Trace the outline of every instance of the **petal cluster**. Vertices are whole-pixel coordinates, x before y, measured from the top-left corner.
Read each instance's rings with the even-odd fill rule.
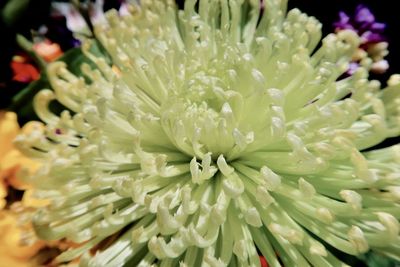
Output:
[[[106,13],[107,23],[96,26],[96,35],[112,59],[112,67],[105,58],[91,54],[89,39],[83,46],[83,51],[97,66],[82,65],[82,76],[73,75],[63,62],[52,63],[47,71],[53,90],[43,90],[34,98],[37,115],[48,125],[45,133],[34,132],[19,137],[16,142],[22,151],[46,164],[32,179],[38,189],[37,195],[52,199],[52,204],[37,213],[34,222],[37,233],[43,239],[55,240],[66,238],[81,245],[60,255],[57,261],[67,262],[79,257],[81,266],[237,266],[261,266],[260,255],[264,256],[270,266],[343,266],[328,248],[333,247],[353,256],[373,250],[395,258],[400,256],[399,222],[400,214],[400,145],[366,151],[390,137],[400,134],[400,84],[394,83],[381,91],[378,81],[368,81],[367,70],[361,67],[350,77],[338,79],[346,70],[352,55],[360,43],[359,37],[351,30],[328,35],[320,44],[321,26],[317,20],[295,9],[287,12],[285,0],[266,0],[261,9],[259,1],[187,0],[183,10],[178,10],[174,2],[146,0],[130,8],[131,15],[119,17],[116,11]],[[55,115],[48,106],[54,100],[65,106],[65,111]]]
[[[1,264],[8,266],[22,267],[25,266],[33,266],[34,257],[46,244],[42,241],[38,240],[35,236],[29,219],[32,215],[33,208],[42,206],[46,203],[42,200],[38,201],[31,197],[32,191],[31,187],[22,180],[27,173],[32,173],[39,168],[38,163],[33,161],[22,154],[14,147],[12,141],[20,132],[25,133],[29,133],[33,129],[40,130],[41,124],[33,121],[26,124],[20,130],[16,114],[12,112],[0,112],[0,230],[1,234],[0,241],[0,254]],[[14,199],[11,193],[12,189],[26,190],[22,201],[11,203]]]
[[[346,74],[353,74],[359,65],[370,69],[371,72],[379,74],[384,73],[389,67],[389,63],[383,58],[389,53],[387,49],[388,45],[384,32],[386,27],[385,23],[377,22],[374,15],[372,13],[365,5],[358,5],[353,16],[349,16],[343,11],[339,12],[339,19],[333,24],[336,32],[343,30],[351,30],[357,33],[360,37],[360,47],[354,52],[350,66]]]

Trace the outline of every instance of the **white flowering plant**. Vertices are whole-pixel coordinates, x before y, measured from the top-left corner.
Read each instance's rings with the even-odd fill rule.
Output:
[[[357,256],[372,251],[400,261],[400,145],[370,149],[386,139],[400,135],[400,84],[395,75],[383,90],[379,82],[367,79],[372,63],[367,61],[348,77],[342,78],[362,40],[353,30],[343,30],[321,38],[321,23],[297,9],[287,10],[286,0],[245,1],[233,0],[188,0],[181,11],[172,0],[145,0],[129,7],[129,14],[120,17],[116,11],[106,12],[106,21],[95,25],[95,35],[110,58],[91,52],[92,39],[83,40],[82,51],[92,64],[82,64],[79,73],[72,73],[63,61],[51,63],[46,70],[51,89],[43,89],[35,96],[34,105],[37,115],[46,125],[46,129],[19,136],[15,143],[24,153],[43,162],[43,166],[29,181],[36,186],[36,197],[52,200],[51,204],[37,212],[33,222],[37,235],[44,240],[68,239],[77,245],[58,256],[55,262],[66,263],[78,258],[81,266],[261,266],[260,256],[264,256],[270,266],[346,266],[334,251]],[[49,106],[54,100],[65,108],[61,113],[54,113]]]

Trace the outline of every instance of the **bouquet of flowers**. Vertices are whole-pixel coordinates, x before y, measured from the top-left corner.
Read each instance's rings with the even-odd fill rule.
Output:
[[[15,39],[21,50],[11,58],[14,87],[26,87],[8,95],[8,110],[0,115],[1,151],[0,226],[5,234],[0,239],[0,261],[8,266],[210,266],[400,266],[400,146],[397,138],[400,134],[400,76],[394,73],[386,83],[378,80],[388,69],[388,41],[384,34],[385,24],[377,21],[365,4],[357,6],[354,14],[340,12],[331,32],[324,37],[321,23],[284,0],[189,0],[177,2],[171,0],[48,2],[52,22],[30,30],[30,34],[18,34]],[[33,2],[9,0],[2,9],[3,24],[11,29]]]

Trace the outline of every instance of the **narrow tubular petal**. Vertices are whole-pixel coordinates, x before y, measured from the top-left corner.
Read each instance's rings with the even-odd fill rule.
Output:
[[[79,258],[81,266],[180,266],[185,267],[260,266],[260,256],[264,257],[270,266],[345,266],[331,248],[356,256],[371,250],[399,260],[400,252],[400,145],[375,149],[375,145],[400,134],[400,86],[395,75],[381,91],[379,82],[368,80],[369,62],[347,78],[342,78],[362,40],[355,31],[345,30],[330,34],[321,40],[321,23],[297,9],[287,11],[287,0],[187,0],[180,11],[174,1],[144,0],[129,6],[129,14],[120,17],[116,11],[107,12],[104,21],[94,26],[94,32],[104,51],[95,54],[94,39],[83,40],[82,51],[91,63],[82,65],[80,74],[68,70],[73,67],[61,62],[50,63],[47,74],[52,89],[41,90],[33,101],[38,116],[46,125],[46,130],[37,130],[19,135],[14,143],[23,153],[42,162],[42,166],[29,180],[35,185],[37,198],[50,199],[51,204],[36,213],[33,223],[39,237],[48,240],[66,239],[76,243],[76,247],[61,254],[56,261],[65,264]],[[57,101],[65,110],[57,114],[52,110],[52,104]]]

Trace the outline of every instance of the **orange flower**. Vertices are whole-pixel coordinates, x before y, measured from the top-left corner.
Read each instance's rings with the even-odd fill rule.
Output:
[[[63,54],[63,53],[60,46],[56,43],[52,43],[51,41],[47,40],[34,44],[33,49],[34,51],[46,61],[49,62],[53,61]]]

